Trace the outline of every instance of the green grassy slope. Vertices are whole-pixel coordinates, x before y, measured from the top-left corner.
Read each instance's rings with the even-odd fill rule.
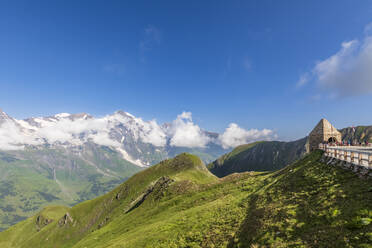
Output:
[[[372,181],[368,179],[361,179],[350,171],[320,163],[322,152],[314,152],[293,164],[276,172],[248,172],[232,175],[219,179],[208,172],[200,160],[193,155],[183,154],[140,172],[111,192],[99,198],[81,203],[74,207],[55,212],[58,218],[38,229],[37,215],[22,222],[0,234],[0,247],[367,247],[372,241]]]
[[[93,147],[80,152],[84,154],[80,156],[69,153],[62,149],[27,149],[23,151],[0,152],[0,230],[4,229],[38,212],[44,207],[48,205],[73,205],[79,202],[94,198],[109,191],[140,170],[140,168],[121,158],[121,155],[105,147]]]
[[[236,235],[234,242],[231,242],[230,247],[241,244],[255,244],[273,247],[371,247],[372,241],[372,180],[360,178],[351,171],[336,167],[325,165],[320,159],[322,152],[316,151],[297,162],[273,174],[272,181],[254,194],[250,195],[245,219]]]
[[[266,142],[257,142],[236,147],[233,151],[222,156],[208,165],[208,167],[212,173],[220,177],[228,175],[235,172],[254,171],[263,171],[280,169],[302,157],[306,152],[306,145],[307,137],[299,140],[291,142],[280,142],[276,141]],[[364,142],[372,143],[372,126],[356,126],[355,131],[350,127],[339,130],[342,135],[342,140],[351,141],[355,143]]]
[[[257,142],[236,147],[233,151],[222,156],[218,159],[208,165],[209,170],[214,174],[220,177],[228,175],[235,172],[254,171],[268,171],[280,169],[298,159],[304,155],[306,151],[305,146],[307,138],[304,138],[297,141],[289,142],[280,142],[276,141],[264,142]]]
[[[7,230],[1,233],[3,237],[6,237],[6,239],[2,239],[0,243],[0,247],[17,247],[19,243],[26,242],[32,236],[36,234],[45,227],[52,222],[57,220],[66,213],[69,207],[59,206],[48,206],[41,211],[36,215],[27,219],[27,220],[21,222],[13,226]]]

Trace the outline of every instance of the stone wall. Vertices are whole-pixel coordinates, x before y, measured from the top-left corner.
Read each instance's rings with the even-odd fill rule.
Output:
[[[340,132],[334,127],[332,125],[328,120],[324,119],[322,119],[311,132],[309,135],[309,147],[310,151],[316,150],[317,149],[319,144],[324,142],[328,142],[329,138],[334,138],[337,142],[341,142],[342,141],[342,137]]]
[[[369,169],[364,166],[362,166],[345,161],[337,159],[337,158],[328,157],[324,154],[321,160],[321,162],[331,166],[335,166],[340,167],[344,169],[350,170],[357,174],[359,177],[363,178],[367,178],[372,179],[372,170]]]

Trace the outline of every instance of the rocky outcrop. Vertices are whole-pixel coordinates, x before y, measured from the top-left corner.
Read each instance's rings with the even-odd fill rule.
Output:
[[[38,215],[36,218],[36,225],[37,231],[39,231],[44,227],[51,223],[52,222],[54,221],[52,219],[47,218],[42,215]]]
[[[151,195],[156,199],[160,198],[168,187],[174,180],[166,176],[163,176],[157,180],[153,186],[148,187],[146,191],[137,198],[137,199],[130,203],[129,207],[125,210],[125,213],[128,213],[133,210],[137,208]]]
[[[62,227],[68,224],[72,224],[74,220],[73,219],[69,213],[67,212],[58,222],[59,226]]]

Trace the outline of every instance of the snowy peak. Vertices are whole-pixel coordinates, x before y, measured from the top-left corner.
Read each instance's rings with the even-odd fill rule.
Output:
[[[53,116],[56,118],[61,118],[68,117],[72,114],[66,113],[60,113]]]
[[[274,134],[270,129],[259,130],[255,129],[246,130],[233,123],[221,134],[208,132],[201,128],[193,121],[191,112],[184,112],[171,122],[160,125],[155,119],[146,121],[129,113],[120,110],[112,114],[101,117],[95,117],[85,113],[72,114],[68,113],[61,113],[45,117],[34,117],[22,120],[13,119],[3,112],[0,112],[0,150],[17,150],[27,147],[62,147],[66,149],[76,149],[89,143],[99,146],[105,146],[121,154],[127,160],[142,166],[152,164],[183,151],[197,150],[201,152],[212,150],[224,152],[232,147],[260,140],[271,140]]]
[[[1,108],[0,109],[0,123],[1,123],[7,120],[12,120],[12,118],[4,112],[3,112]]]
[[[85,113],[69,114],[71,113],[60,113],[55,115],[54,114],[54,118],[58,119],[62,119],[67,118],[71,120],[75,120],[82,119],[87,120],[85,119],[90,119],[95,118],[89,114]]]

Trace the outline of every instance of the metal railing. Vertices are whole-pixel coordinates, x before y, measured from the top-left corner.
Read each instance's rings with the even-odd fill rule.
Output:
[[[362,166],[368,169],[372,169],[372,148],[370,147],[354,146],[339,146],[324,144],[319,144],[319,149],[323,150],[324,151],[326,156],[357,165]]]

